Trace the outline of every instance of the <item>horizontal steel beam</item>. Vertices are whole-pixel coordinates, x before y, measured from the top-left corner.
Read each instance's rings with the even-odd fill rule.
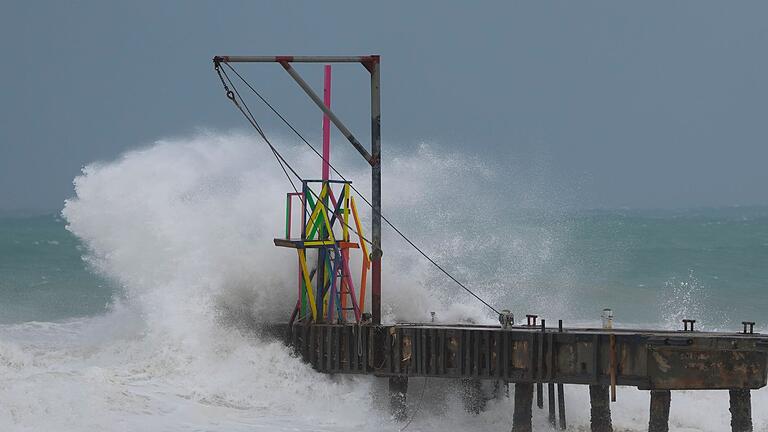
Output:
[[[293,62],[316,63],[365,63],[378,61],[378,56],[214,56],[214,62],[228,62],[232,63],[237,62]]]

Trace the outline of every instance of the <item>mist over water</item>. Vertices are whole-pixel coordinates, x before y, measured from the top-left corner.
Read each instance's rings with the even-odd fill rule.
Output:
[[[183,139],[161,141],[111,162],[89,164],[75,181],[76,196],[66,202],[61,221],[41,218],[36,229],[27,221],[3,222],[1,257],[13,257],[23,245],[39,257],[40,268],[1,267],[0,296],[9,298],[0,311],[0,430],[216,430],[398,430],[380,397],[383,382],[367,377],[332,377],[315,373],[276,342],[265,341],[248,329],[255,322],[286,321],[295,301],[296,255],[272,245],[272,238],[283,234],[285,193],[292,190],[267,149],[249,136],[210,132]],[[704,328],[734,330],[742,319],[759,320],[767,305],[762,285],[768,276],[768,212],[759,209],[723,213],[650,214],[573,211],[569,189],[548,183],[538,167],[443,152],[423,143],[408,154],[387,154],[384,167],[384,213],[445,267],[497,308],[509,308],[519,317],[531,313],[572,324],[595,324],[603,307],[614,307],[618,325],[677,328],[681,318],[697,318]],[[383,298],[386,321],[427,321],[434,310],[439,321],[494,322],[493,314],[434,269],[390,230],[385,228]],[[511,426],[511,400],[491,401],[488,411],[476,417],[463,413],[454,383],[429,380],[419,414],[408,430],[508,430]],[[677,431],[720,431],[728,429],[727,392],[674,392],[670,426]],[[647,425],[648,393],[620,388],[618,403],[612,405],[616,430],[643,430]],[[586,388],[567,388],[568,419],[575,431],[589,424]],[[304,148],[281,141],[279,146],[305,179],[317,177],[319,161]],[[338,166],[364,194],[370,190],[367,167],[341,157]],[[768,430],[768,397],[764,390],[752,393],[756,430]],[[52,268],[64,269],[39,291],[48,301],[20,297]],[[417,404],[424,380],[410,381],[410,403]],[[536,430],[546,430],[546,412],[535,410]],[[71,260],[82,255],[88,272]],[[12,305],[26,306],[11,314]]]

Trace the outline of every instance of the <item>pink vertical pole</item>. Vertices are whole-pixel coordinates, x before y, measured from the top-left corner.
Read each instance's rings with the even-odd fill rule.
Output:
[[[330,169],[329,165],[330,157],[330,120],[324,113],[323,120],[323,147],[322,152],[323,156],[322,167],[322,180],[329,180],[330,176]],[[325,65],[324,70],[324,104],[330,108],[331,104],[331,65]]]

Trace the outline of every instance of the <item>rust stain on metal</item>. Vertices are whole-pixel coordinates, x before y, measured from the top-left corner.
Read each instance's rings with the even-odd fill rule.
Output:
[[[513,368],[518,369],[524,369],[528,367],[529,349],[529,345],[527,341],[522,341],[518,340],[512,342],[512,364]]]
[[[408,364],[412,356],[412,337],[403,335],[402,339],[401,360],[405,366]]]
[[[671,365],[669,363],[658,351],[655,350],[651,351],[651,352],[657,366],[661,372],[666,373],[671,369]]]
[[[764,383],[763,374],[767,366],[765,353],[721,350],[715,351],[706,351],[702,350],[694,351],[675,348],[655,348],[650,350],[650,360],[648,366],[648,372],[652,389],[724,389],[736,387],[741,388],[760,388]]]

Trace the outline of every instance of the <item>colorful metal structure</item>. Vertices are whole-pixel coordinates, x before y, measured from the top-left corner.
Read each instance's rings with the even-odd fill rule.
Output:
[[[286,208],[285,238],[274,238],[274,245],[296,249],[298,258],[298,282],[297,299],[298,321],[337,323],[348,322],[351,316],[357,324],[362,321],[365,303],[367,276],[371,265],[359,213],[348,181],[326,180],[305,180],[299,193],[287,193]],[[350,249],[360,249],[362,253],[359,290],[356,290],[350,263]],[[318,265],[312,270],[308,264],[308,254],[311,250],[317,253]],[[298,236],[293,231],[293,220],[298,218],[301,222]],[[298,206],[292,204],[298,199]],[[353,242],[352,233],[357,237]]]
[[[301,322],[347,323],[351,317],[356,324],[363,320],[368,272],[371,266],[363,228],[352,191],[350,181],[330,180],[330,117],[324,112],[322,127],[322,180],[303,180],[301,192],[287,192],[285,237],[273,240],[276,246],[294,248],[298,253],[298,287],[295,317]],[[356,291],[350,264],[350,249],[360,249],[362,253],[359,287],[359,292]],[[331,65],[325,65],[323,101],[325,108],[330,109],[332,72]],[[297,207],[299,211],[300,229],[298,236],[293,234],[292,227]],[[316,266],[310,271],[308,251],[316,252]],[[356,234],[356,241],[351,241],[350,230]],[[350,225],[350,215],[354,222],[354,229]],[[294,199],[298,199],[298,207],[293,205]]]
[[[212,59],[215,65],[223,63],[279,63],[299,86],[366,161],[371,167],[371,193],[370,197],[371,213],[371,234],[370,241],[371,249],[369,258],[371,275],[371,324],[381,324],[381,225],[382,221],[381,208],[381,136],[380,117],[381,113],[380,100],[380,55],[370,55],[368,56],[216,56]],[[293,67],[292,63],[356,63],[361,65],[370,73],[370,94],[371,140],[369,152],[339,118],[313,90]],[[316,272],[323,273],[325,268],[319,265]],[[319,254],[325,253],[325,248],[321,248]]]

